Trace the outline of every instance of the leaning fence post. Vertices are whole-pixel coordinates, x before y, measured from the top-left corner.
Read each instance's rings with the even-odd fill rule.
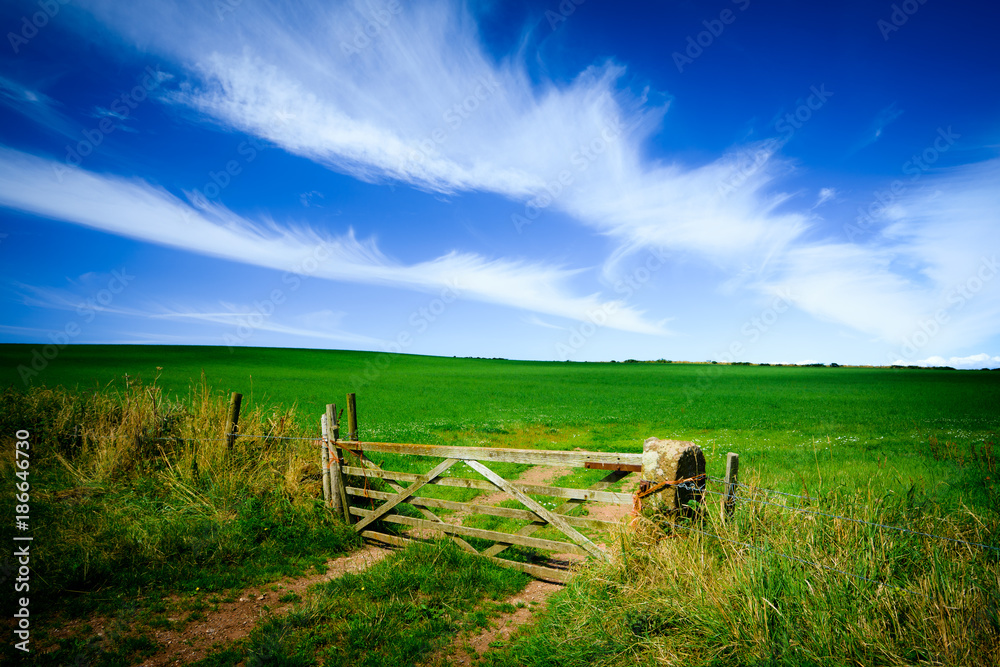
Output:
[[[358,435],[356,405],[356,398],[354,393],[348,393],[347,396],[348,432],[348,439],[352,441],[358,441]]]
[[[329,508],[331,497],[330,459],[328,446],[329,426],[329,422],[327,414],[321,415],[321,427],[322,435],[321,446],[322,482],[324,506]]]
[[[236,392],[232,392],[229,406],[226,433],[227,447],[230,451],[233,447],[237,436],[238,421],[240,412],[242,398],[242,394]]]
[[[329,436],[324,443],[329,459],[329,476],[331,491],[330,495],[334,509],[339,513],[343,512],[346,521],[350,523],[349,505],[347,503],[346,491],[344,487],[340,462],[341,455],[339,449],[335,445],[339,435],[339,428],[336,421],[336,404],[327,404],[325,417]]]
[[[735,510],[738,481],[738,476],[739,458],[738,454],[731,452],[727,454],[724,497],[721,502],[720,515],[723,521],[732,516]]]

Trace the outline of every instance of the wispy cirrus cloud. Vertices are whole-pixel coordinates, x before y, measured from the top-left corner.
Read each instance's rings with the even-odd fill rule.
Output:
[[[132,328],[149,322],[166,321],[213,324],[219,325],[223,341],[229,340],[225,335],[242,343],[233,333],[245,330],[251,334],[262,331],[306,339],[372,347],[383,347],[385,340],[350,332],[343,328],[344,313],[337,313],[327,310],[304,313],[289,313],[274,309],[266,314],[254,307],[222,301],[212,306],[181,305],[152,302],[128,305],[95,303],[87,287],[90,276],[82,276],[66,288],[16,283],[7,287],[15,299],[35,309],[45,309],[70,312],[88,320],[98,315],[124,316]],[[194,339],[181,335],[174,337],[161,331],[153,332],[132,331],[126,342],[150,340],[176,340],[191,343]],[[0,331],[14,335],[27,337],[51,334],[51,330],[11,326],[0,326]],[[211,343],[219,343],[219,337],[205,339]]]
[[[258,311],[234,304],[222,303],[224,310],[210,311],[164,307],[146,316],[155,319],[160,319],[219,324],[238,331],[240,327],[246,327],[250,331],[263,331],[301,338],[381,348],[386,344],[383,340],[346,331],[341,325],[342,317],[331,317],[332,313],[326,311],[296,315],[287,321],[280,315],[261,317]]]
[[[962,178],[929,172],[893,209],[900,217],[860,245],[824,238],[820,221],[778,185],[800,167],[781,156],[782,140],[774,138],[739,147],[703,165],[689,165],[648,154],[648,141],[666,117],[667,105],[650,105],[644,93],[635,94],[624,86],[626,67],[613,61],[596,63],[565,84],[529,77],[520,53],[497,58],[484,47],[471,12],[454,2],[406,3],[363,49],[342,49],[371,17],[368,3],[300,3],[292,13],[276,2],[245,0],[221,21],[208,4],[152,2],[140,6],[104,0],[83,3],[98,19],[137,46],[174,60],[185,79],[162,96],[196,120],[257,135],[292,153],[366,181],[398,181],[433,192],[485,191],[559,210],[614,241],[605,270],[644,248],[679,250],[714,269],[728,290],[739,272],[739,285],[753,295],[787,289],[797,307],[817,318],[895,342],[937,306],[970,267],[972,255],[996,246],[995,168],[989,163],[969,167]],[[538,313],[571,316],[596,305],[597,297],[568,297],[564,287],[572,271],[454,252],[403,268],[378,255],[377,248],[346,238],[338,240],[360,280],[428,289],[456,272],[465,274],[477,299],[511,305],[510,294],[523,290],[523,307]],[[970,339],[996,331],[1000,322],[986,291],[954,317],[970,326],[949,328]],[[264,238],[279,258],[301,247],[303,239],[289,231],[252,232],[257,247]],[[877,113],[864,141],[872,143],[902,112],[894,103]],[[225,237],[227,225],[247,229],[247,224],[218,209],[210,234]],[[658,331],[627,308],[621,329]],[[364,263],[350,261],[361,249],[370,254]],[[500,295],[493,281],[509,281]],[[160,213],[178,207],[167,200]]]
[[[882,136],[885,129],[903,115],[904,112],[895,101],[879,111],[873,119],[858,143],[854,145],[850,151],[851,154],[856,153],[879,140]]]
[[[589,313],[611,305],[618,312],[609,326],[622,330],[653,334],[666,333],[661,326],[648,322],[640,311],[619,302],[602,301],[597,294],[574,295],[570,283],[579,270],[528,262],[486,258],[474,253],[449,252],[431,260],[405,265],[384,256],[374,240],[358,240],[350,229],[340,236],[321,235],[311,229],[280,226],[272,221],[250,221],[215,203],[199,210],[163,189],[142,181],[94,173],[77,168],[67,170],[56,162],[0,146],[0,205],[130,238],[287,272],[309,274],[333,280],[392,286],[431,292],[450,287],[465,298],[583,321]],[[57,166],[61,167],[59,181],[52,177]]]
[[[13,79],[0,75],[0,103],[18,113],[32,120],[49,130],[65,136],[71,136],[74,130],[73,124],[57,109],[58,102],[40,91],[27,86]]]
[[[800,229],[798,220],[764,220],[760,216],[781,201],[754,199],[781,168],[747,168],[738,158],[750,150],[767,160],[781,145],[774,140],[739,149],[698,170],[647,161],[643,143],[659,126],[667,106],[650,106],[645,91],[634,94],[621,84],[627,68],[610,61],[592,65],[567,84],[533,81],[516,55],[498,61],[483,48],[473,17],[453,3],[435,2],[407,5],[367,48],[346,56],[340,48],[369,17],[366,3],[306,4],[291,18],[273,3],[247,1],[221,23],[200,17],[200,10],[138,12],[116,3],[88,2],[98,16],[137,43],[152,44],[187,68],[188,81],[167,96],[170,100],[216,123],[260,136],[291,152],[365,180],[399,180],[421,188],[446,193],[474,190],[494,192],[522,202],[552,190],[566,171],[574,183],[555,198],[554,207],[571,213],[604,232],[623,237],[669,236],[674,245],[725,253],[750,241],[754,248]],[[718,196],[726,185],[735,186],[731,196]]]
[[[907,339],[928,320],[943,320],[925,352],[931,349],[953,349],[978,343],[1000,331],[1000,199],[1000,158],[946,170],[924,178],[923,187],[904,193],[882,216],[883,227],[866,246],[828,241],[798,244],[783,254],[760,284],[763,289],[785,289],[793,295],[795,304],[823,320],[843,324],[894,343]]]
[[[86,2],[97,17],[131,40],[174,58],[186,70],[187,80],[166,98],[209,122],[260,136],[290,152],[367,181],[396,180],[435,192],[486,191],[564,211],[615,240],[623,251],[653,245],[694,252],[721,266],[759,264],[797,238],[809,225],[805,215],[777,211],[788,196],[768,193],[776,178],[792,167],[775,156],[783,143],[776,138],[740,147],[699,168],[649,160],[644,143],[659,127],[668,105],[650,105],[648,91],[633,93],[622,84],[627,68],[612,61],[596,63],[565,84],[532,81],[518,53],[499,59],[485,51],[472,15],[457,3],[435,2],[405,5],[365,48],[345,54],[342,44],[350,44],[357,28],[369,21],[370,8],[363,1],[329,5],[305,2],[291,17],[279,4],[247,0],[221,22],[196,5],[168,12],[163,5],[142,13],[116,2]]]
[[[555,325],[540,318],[536,315],[529,315],[522,318],[522,321],[532,325],[550,329],[565,331],[566,327]]]

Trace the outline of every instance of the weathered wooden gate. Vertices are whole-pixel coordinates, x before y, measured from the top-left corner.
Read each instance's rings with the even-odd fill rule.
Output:
[[[336,441],[335,446],[351,456],[353,461],[344,460],[340,472],[365,479],[365,487],[343,486],[346,496],[366,499],[373,504],[371,509],[348,504],[344,515],[359,517],[354,529],[366,538],[394,544],[406,544],[413,539],[375,530],[376,522],[385,522],[445,533],[464,549],[546,580],[566,582],[571,574],[568,570],[502,559],[496,556],[513,544],[553,552],[607,558],[607,554],[577,529],[612,529],[614,522],[584,517],[567,516],[566,511],[589,501],[619,505],[633,506],[633,494],[605,490],[630,474],[641,471],[641,454],[445,446],[347,441]],[[537,466],[582,467],[609,471],[605,477],[585,490],[519,483],[504,479],[487,465],[492,462],[516,463]],[[520,502],[522,509],[493,506],[471,502],[460,502],[416,495],[425,485],[432,485],[501,491]],[[532,522],[512,533],[471,527],[447,522],[432,512],[430,508],[457,510],[473,514],[483,514]],[[424,475],[386,470],[374,464],[366,454],[371,452],[439,458],[443,461]],[[567,541],[540,538],[531,536],[545,525],[554,527]],[[460,461],[481,477],[444,475]],[[550,511],[528,494],[561,499],[566,501]],[[393,492],[372,490],[366,482],[370,477],[385,480]],[[461,537],[471,537],[494,541],[493,545],[480,551]],[[424,518],[408,516],[396,510],[404,503],[416,508]],[[374,501],[383,501],[375,508]]]

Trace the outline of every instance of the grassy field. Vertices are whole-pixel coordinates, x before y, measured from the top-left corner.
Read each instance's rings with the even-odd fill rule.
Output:
[[[959,498],[979,506],[990,501],[982,480],[968,477],[959,462],[994,439],[1000,424],[1000,372],[896,369],[724,366],[681,364],[633,364],[559,363],[443,358],[351,352],[283,349],[129,346],[70,346],[29,381],[83,392],[124,386],[125,375],[158,385],[166,396],[188,399],[204,373],[209,386],[219,393],[241,391],[245,408],[276,405],[292,408],[299,424],[318,433],[318,418],[327,402],[343,403],[346,392],[357,392],[361,438],[369,440],[430,443],[453,441],[560,449],[576,447],[601,451],[640,451],[642,441],[651,435],[695,441],[706,451],[713,475],[727,451],[739,452],[745,469],[759,472],[762,483],[784,490],[825,487],[862,483],[877,470],[892,469],[895,484],[916,484],[936,497]],[[25,387],[16,367],[31,364],[31,346],[0,345],[0,386]],[[931,437],[941,444],[936,458]]]
[[[0,345],[0,441],[4,450],[3,477],[13,479],[13,432],[24,427],[33,433],[32,522],[48,535],[35,551],[41,616],[66,619],[136,607],[139,631],[91,649],[91,664],[127,664],[152,649],[142,631],[176,622],[165,619],[246,585],[305,572],[358,544],[353,532],[317,504],[315,453],[306,441],[282,441],[275,436],[316,437],[322,407],[357,392],[361,437],[367,440],[638,452],[647,436],[692,440],[705,450],[710,475],[720,475],[726,451],[741,455],[742,482],[810,497],[804,508],[1000,547],[1000,500],[994,444],[1000,421],[1000,373],[940,370],[732,366],[656,363],[584,364],[419,357],[347,352],[244,348],[72,346],[30,372],[33,347]],[[986,664],[1000,657],[1000,553],[751,502],[750,496],[727,525],[713,519],[682,525],[648,513],[636,529],[617,538],[620,555],[611,565],[592,564],[554,601],[544,620],[489,657],[494,665],[771,664]],[[261,654],[272,635],[283,637],[273,664],[337,664],[364,658],[334,650],[358,632],[369,638],[376,629],[329,616],[343,604],[320,593],[293,616],[258,629],[246,645],[222,650],[205,664],[238,664]],[[401,555],[400,568],[413,568],[411,599],[439,600],[439,590],[463,591],[470,610],[484,604],[476,586],[518,587],[517,581],[456,559],[453,580],[443,582],[420,568],[420,554]],[[472,622],[461,614],[438,612],[423,616],[413,632],[385,629],[383,654],[407,662]],[[239,440],[234,458],[217,439],[221,434],[229,391],[243,392],[242,431],[273,436]],[[80,647],[62,642],[48,664],[61,664]],[[387,613],[399,601],[390,596],[363,602]],[[597,472],[588,470],[558,482],[585,486]],[[389,461],[394,468],[428,469],[434,462]],[[365,588],[390,575],[377,569]],[[196,602],[169,601],[178,590]],[[7,521],[0,534],[9,543],[12,529]]]

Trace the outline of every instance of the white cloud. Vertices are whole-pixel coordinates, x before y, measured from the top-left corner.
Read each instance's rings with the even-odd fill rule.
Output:
[[[765,258],[800,234],[807,224],[804,216],[774,212],[786,198],[761,193],[787,165],[773,158],[782,142],[770,140],[739,148],[698,169],[647,162],[643,145],[663,117],[665,106],[648,108],[643,95],[634,96],[619,85],[627,70],[612,62],[593,65],[567,84],[534,83],[515,58],[498,61],[485,53],[472,19],[464,9],[441,2],[406,5],[366,48],[345,56],[341,49],[369,19],[370,9],[362,2],[333,5],[307,4],[293,18],[270,3],[246,1],[222,22],[202,19],[203,9],[139,12],[118,3],[90,3],[96,14],[138,43],[150,44],[180,60],[192,80],[170,98],[225,126],[258,135],[294,153],[365,180],[397,179],[421,188],[446,193],[478,189],[550,205],[617,239],[624,247],[660,245],[707,254],[714,262]]]
[[[833,188],[821,188],[818,195],[817,201],[812,208],[818,207],[826,202],[835,198],[838,192]]]
[[[556,325],[545,321],[535,315],[529,315],[522,318],[525,323],[541,327],[565,331],[566,327]]]
[[[518,54],[499,59],[486,52],[468,10],[445,2],[408,3],[382,23],[369,44],[344,50],[372,17],[368,2],[298,3],[295,13],[274,2],[245,0],[220,20],[215,7],[199,3],[134,3],[95,0],[85,3],[98,18],[138,46],[172,58],[188,77],[165,96],[196,118],[260,136],[290,152],[367,181],[395,180],[440,193],[481,190],[564,211],[618,244],[605,268],[646,247],[688,252],[724,274],[755,267],[744,288],[770,294],[781,288],[791,293],[797,306],[821,320],[846,325],[896,344],[943,306],[952,320],[933,341],[944,350],[975,343],[1000,331],[1000,308],[995,281],[959,308],[948,302],[949,293],[976,269],[979,254],[1000,245],[998,160],[949,173],[928,173],[892,206],[893,225],[854,244],[819,237],[818,222],[807,210],[794,210],[791,196],[775,190],[779,178],[797,167],[779,156],[782,141],[774,138],[738,148],[696,168],[647,157],[646,142],[666,115],[666,105],[650,109],[644,95],[623,90],[625,68],[613,61],[593,65],[568,83],[533,82]],[[433,289],[455,273],[466,275],[473,298],[512,305],[511,294],[524,293],[523,308],[573,318],[597,303],[596,297],[568,297],[563,287],[572,271],[452,253],[421,264],[401,268],[351,237],[335,241],[359,280]],[[286,259],[313,241],[284,232],[266,242]],[[893,104],[878,112],[866,141],[874,141],[902,112]],[[240,249],[262,263],[263,231],[236,237]],[[656,332],[636,312],[624,309],[618,328]],[[207,229],[218,238],[231,236],[227,212],[218,211],[219,223]],[[822,191],[817,205],[833,196],[833,188]]]
[[[665,334],[662,328],[645,320],[641,312],[619,301],[603,301],[595,294],[580,297],[572,293],[568,283],[580,271],[530,262],[485,258],[477,254],[452,252],[427,261],[404,265],[384,256],[373,240],[359,241],[350,230],[338,237],[322,236],[309,229],[279,227],[276,223],[251,222],[216,204],[198,210],[164,190],[143,181],[103,175],[0,147],[0,205],[55,219],[67,221],[130,238],[296,274],[305,273],[333,280],[392,286],[431,292],[450,288],[464,298],[579,320],[598,309],[615,313],[606,326],[617,329],[650,334]]]
[[[297,337],[382,348],[386,341],[345,331],[339,327],[341,318],[328,311],[301,315],[296,318],[301,321],[301,325],[283,323],[281,315],[265,314],[257,310],[230,305],[226,310],[214,312],[164,309],[159,313],[146,315],[155,319],[185,320],[227,325],[230,330],[222,341],[232,344],[251,344],[253,333],[259,330]]]
[[[928,367],[939,366],[949,366],[958,369],[1000,368],[1000,356],[991,356],[985,353],[961,357],[955,357],[945,358],[938,356],[932,356],[926,359],[915,361],[896,360],[896,365],[915,365]]]
[[[773,262],[769,275],[757,284],[758,289],[775,293],[780,291],[788,294],[795,305],[823,321],[845,324],[857,330],[875,335],[887,341],[895,341],[908,333],[915,315],[920,312],[927,296],[914,288],[910,281],[892,271],[894,254],[890,251],[843,243],[824,243],[790,248]]]
[[[69,120],[60,112],[56,108],[59,104],[50,97],[39,91],[28,87],[12,79],[0,75],[0,103],[51,130],[65,136],[72,136],[74,129]]]
[[[904,112],[900,107],[894,102],[889,105],[878,112],[859,142],[851,149],[850,153],[855,153],[872,144],[880,139],[885,128],[897,120]]]
[[[919,186],[904,191],[893,204],[895,222],[884,230],[862,237],[864,244],[827,240],[795,243],[771,262],[771,270],[757,285],[763,290],[787,289],[796,305],[822,320],[847,325],[904,348],[914,339],[924,340],[928,328],[935,330],[919,349],[924,352],[945,352],[983,342],[1000,331],[1000,251],[1000,160],[992,160],[924,176]]]

